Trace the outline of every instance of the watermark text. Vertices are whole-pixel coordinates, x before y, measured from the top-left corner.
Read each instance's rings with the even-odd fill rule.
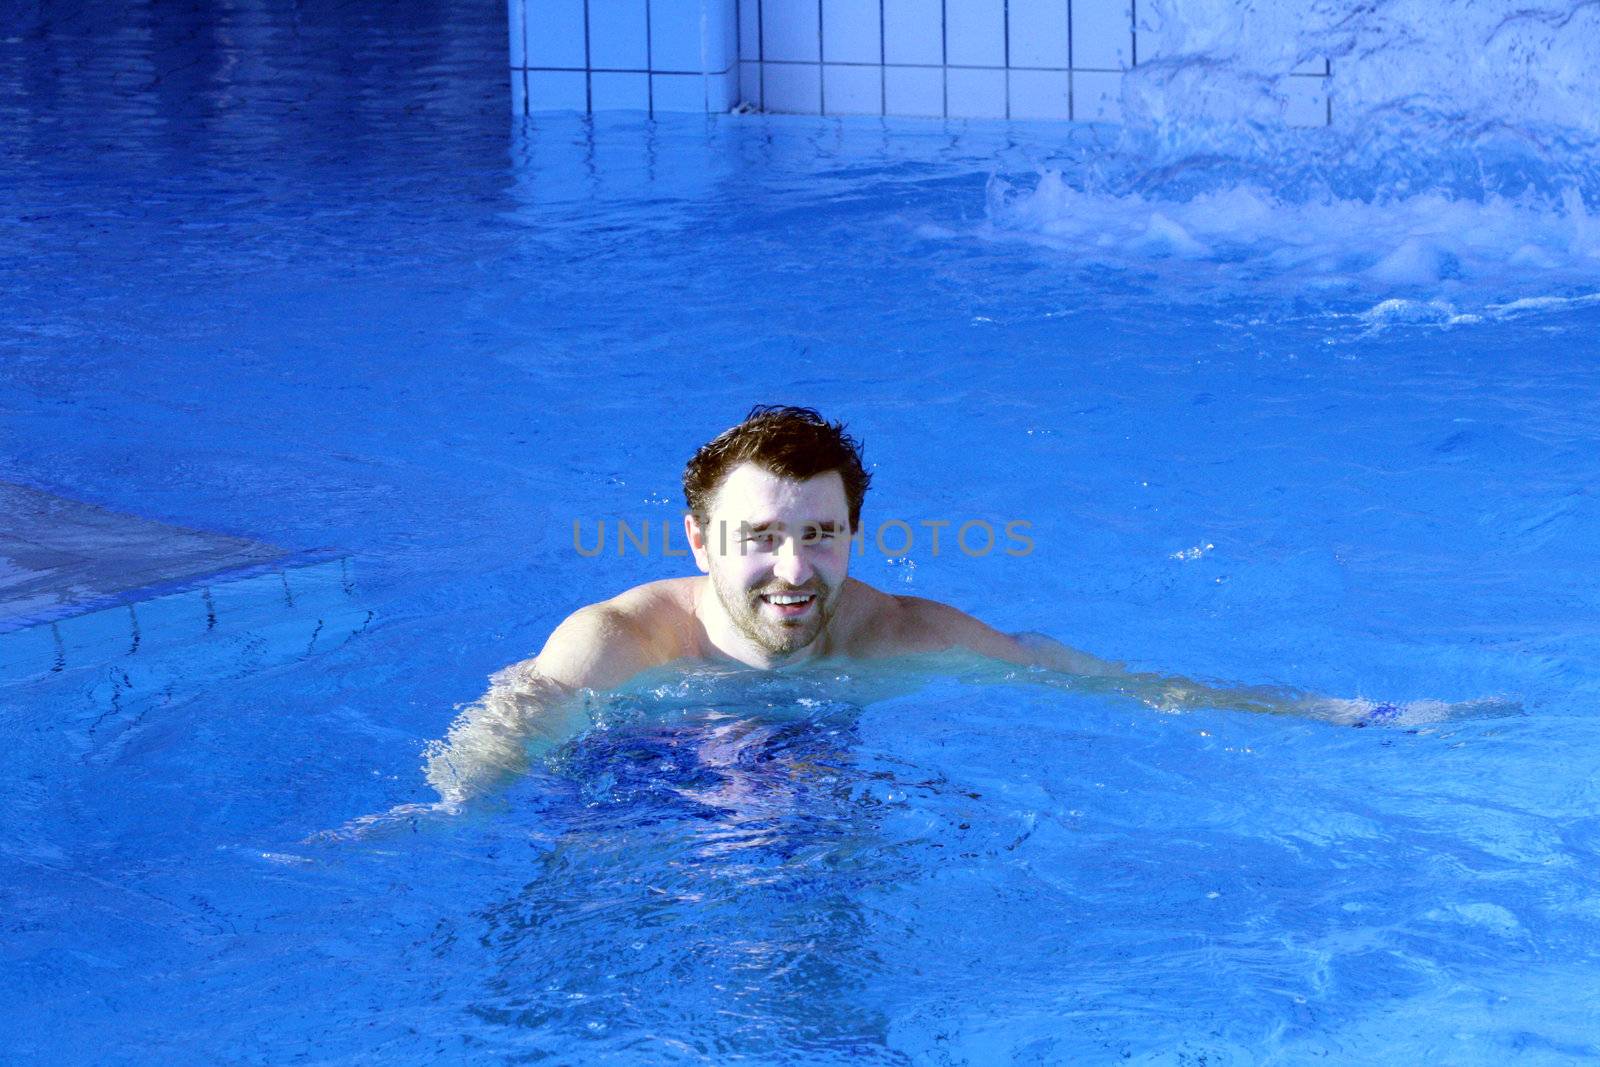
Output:
[[[1017,519],[996,523],[979,517],[958,522],[950,519],[924,519],[913,523],[896,517],[879,522],[869,543],[886,558],[903,557],[924,552],[934,558],[953,549],[966,557],[981,558],[996,554],[1012,557],[1030,556],[1035,547],[1029,520]],[[608,554],[673,557],[687,557],[692,553],[681,521],[608,519],[589,520],[572,520],[572,547],[580,557],[593,558]],[[757,525],[719,520],[697,530],[704,549],[718,555],[747,555],[780,550],[791,537],[791,531],[781,521]],[[819,546],[844,538],[850,541],[852,555],[865,556],[869,542],[865,526],[849,532],[830,523],[806,523],[792,534],[796,546]]]

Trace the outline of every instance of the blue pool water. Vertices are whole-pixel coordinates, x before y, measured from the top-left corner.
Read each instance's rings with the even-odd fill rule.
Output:
[[[1600,633],[1593,576],[1600,561],[1600,198],[1591,115],[1573,105],[1574,57],[1600,37],[1586,8],[1464,21],[1458,46],[1476,57],[1553,56],[1480,94],[1409,71],[1379,30],[1442,48],[1439,24],[1405,3],[1352,22],[1308,4],[1306,44],[1349,62],[1353,131],[1277,131],[1185,91],[1205,64],[1158,63],[1130,81],[1128,130],[741,116],[506,116],[502,6],[243,4],[173,12],[130,1],[118,6],[45,5],[0,31],[0,454],[4,480],[148,521],[264,545],[315,565],[212,587],[217,629],[196,623],[179,588],[134,604],[141,640],[55,645],[0,632],[5,801],[0,826],[0,1027],[13,1060],[32,1063],[940,1063],[1569,1062],[1600,1055]],[[366,837],[338,831],[359,816],[430,800],[422,754],[496,669],[531,654],[568,610],[643,580],[687,573],[683,559],[574,552],[571,525],[674,520],[683,460],[757,401],[814,404],[864,437],[874,478],[865,520],[1031,522],[1031,555],[867,551],[852,573],[1150,670],[1402,704],[1399,719],[1367,729],[1214,709],[1166,714],[1115,694],[968,669],[679,678],[597,707],[594,728],[486,805]],[[1158,3],[1174,48],[1216,45]],[[1262,89],[1243,58],[1210,57],[1213,74]]]

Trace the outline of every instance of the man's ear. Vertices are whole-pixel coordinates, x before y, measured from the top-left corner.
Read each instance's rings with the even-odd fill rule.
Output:
[[[710,573],[710,547],[707,542],[707,531],[703,529],[693,513],[685,513],[684,520],[686,537],[698,568],[703,573]]]

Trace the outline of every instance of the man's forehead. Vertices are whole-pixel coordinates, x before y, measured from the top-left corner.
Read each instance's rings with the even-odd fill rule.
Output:
[[[732,469],[719,486],[712,500],[712,511],[735,511],[740,513],[771,511],[773,515],[741,515],[747,518],[777,518],[776,511],[802,510],[808,513],[800,517],[821,520],[844,515],[848,508],[841,477],[837,471],[830,471],[802,481],[783,477],[753,463],[744,463]]]

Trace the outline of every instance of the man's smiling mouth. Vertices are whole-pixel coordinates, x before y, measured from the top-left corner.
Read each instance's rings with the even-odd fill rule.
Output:
[[[772,608],[780,617],[790,617],[804,614],[818,597],[815,593],[771,593],[760,596],[761,601]]]

